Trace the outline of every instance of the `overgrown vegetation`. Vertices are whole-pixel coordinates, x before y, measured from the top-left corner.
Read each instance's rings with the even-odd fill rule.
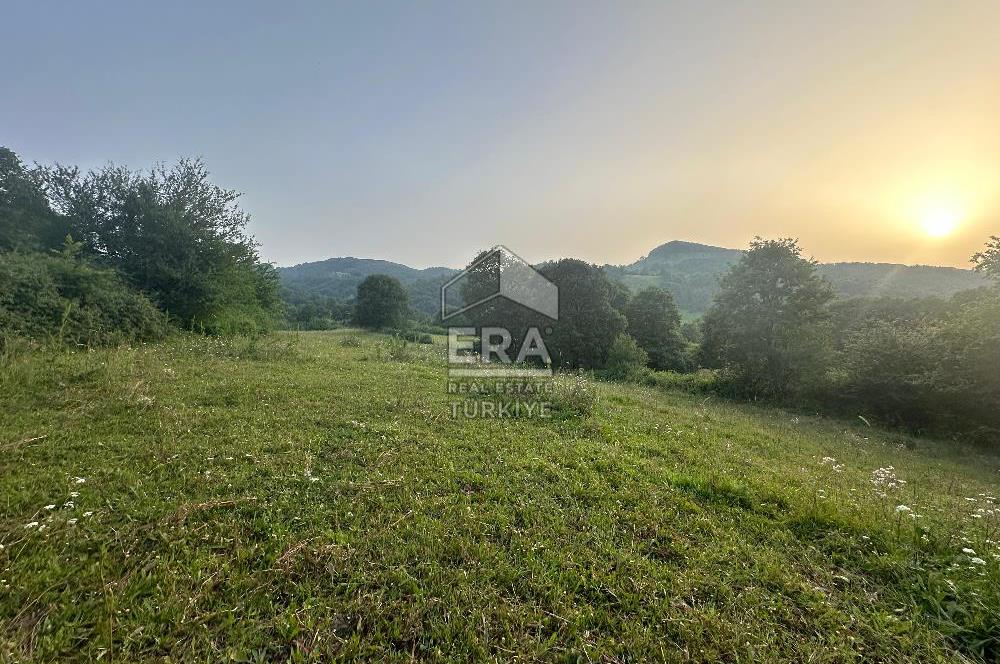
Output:
[[[176,326],[216,334],[255,334],[272,328],[280,311],[276,272],[259,257],[254,241],[245,231],[250,217],[236,205],[238,193],[215,186],[201,161],[182,160],[172,167],[158,166],[145,173],[111,165],[85,174],[73,166],[26,167],[12,151],[0,147],[0,247],[10,279],[35,279],[41,290],[30,295],[30,282],[22,282],[18,297],[6,294],[3,331],[48,338],[87,339],[91,342],[158,336],[151,314],[139,310],[150,301]],[[52,316],[57,297],[67,316]],[[73,250],[57,259],[52,256],[66,246]],[[65,327],[88,329],[65,336]]]
[[[88,346],[161,339],[169,333],[169,326],[166,316],[141,294],[125,286],[118,274],[111,270],[94,267],[76,257],[74,245],[68,245],[64,251],[47,255],[17,252],[0,253],[0,332],[7,336],[14,335],[55,343]]]

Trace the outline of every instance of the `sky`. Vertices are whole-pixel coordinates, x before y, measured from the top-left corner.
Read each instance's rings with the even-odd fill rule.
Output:
[[[683,240],[740,248],[754,237],[797,237],[809,255],[823,261],[874,261],[969,266],[968,259],[1000,226],[1000,2],[563,2],[282,2],[42,2],[5,4],[0,54],[0,141],[29,162],[74,164],[91,169],[112,161],[138,169],[200,155],[220,186],[239,190],[264,258],[282,265],[346,255],[392,260],[418,267],[464,264],[481,248],[503,243],[531,261],[573,256],[599,263],[630,263],[666,241]]]

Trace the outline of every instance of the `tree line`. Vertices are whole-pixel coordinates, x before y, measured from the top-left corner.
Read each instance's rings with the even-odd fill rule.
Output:
[[[756,239],[722,278],[711,307],[700,321],[683,323],[670,293],[652,286],[634,293],[610,278],[605,269],[573,258],[538,266],[541,273],[559,287],[559,319],[555,322],[503,298],[491,299],[454,323],[504,327],[511,331],[515,347],[530,326],[550,329],[546,341],[555,367],[565,370],[590,370],[608,378],[699,389],[734,398],[856,414],[881,423],[945,435],[960,435],[993,442],[1000,436],[1000,286],[961,292],[949,299],[838,298],[795,239]],[[404,326],[407,314],[407,292],[398,281],[385,275],[372,275],[358,289],[354,321],[371,328]],[[493,287],[491,266],[482,266],[483,251],[468,266],[471,276],[463,288],[465,302],[476,302]],[[1000,238],[994,237],[971,259],[976,270],[1000,284]]]
[[[213,184],[201,160],[182,160],[171,167],[160,165],[143,172],[112,165],[86,172],[72,166],[28,166],[12,151],[0,146],[0,331],[34,337],[56,336],[72,343],[101,343],[116,339],[155,339],[178,327],[210,333],[251,333],[270,329],[282,314],[275,269],[260,258],[254,239],[246,231],[250,216],[237,205],[238,193]]]

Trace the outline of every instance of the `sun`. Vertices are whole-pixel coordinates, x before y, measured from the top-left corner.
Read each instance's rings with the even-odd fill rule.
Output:
[[[964,215],[957,209],[946,207],[934,207],[924,210],[921,216],[921,225],[924,232],[929,236],[933,238],[943,238],[952,234],[958,227]]]

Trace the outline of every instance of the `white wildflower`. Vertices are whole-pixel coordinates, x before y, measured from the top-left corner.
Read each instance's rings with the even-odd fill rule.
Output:
[[[976,551],[971,548],[966,547],[961,550],[965,554],[971,555],[975,555]]]
[[[36,521],[31,521],[33,522],[30,522],[23,527],[26,529],[31,529],[37,527],[40,523]]]
[[[45,510],[49,510],[50,511],[55,509],[56,505],[54,504],[49,504],[44,507]]]
[[[72,491],[74,492],[70,492],[69,496],[72,498],[76,498],[79,497],[80,493],[77,491]]]
[[[86,511],[88,512],[84,512],[83,517],[89,517],[93,515],[93,511]]]
[[[984,559],[976,557],[972,557],[971,559],[970,557],[970,562],[977,565],[984,565],[987,563]]]
[[[70,518],[72,519],[68,519],[67,522],[70,525],[74,525],[77,523],[78,519],[76,518]]]
[[[897,505],[895,509],[896,513],[907,513],[912,511],[911,508],[905,505]]]
[[[86,478],[82,477],[75,477],[74,479],[74,483],[78,485],[86,483]]]

